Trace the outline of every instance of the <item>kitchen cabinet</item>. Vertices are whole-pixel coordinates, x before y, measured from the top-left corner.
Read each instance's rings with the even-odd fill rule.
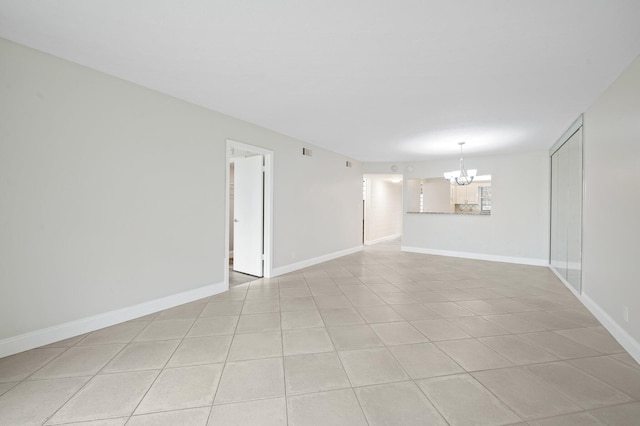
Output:
[[[479,187],[479,183],[473,183],[463,186],[456,186],[458,185],[451,186],[452,198],[455,202],[454,204],[480,204]]]

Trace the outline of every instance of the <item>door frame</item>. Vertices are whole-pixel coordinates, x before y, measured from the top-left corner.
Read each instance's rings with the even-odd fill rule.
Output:
[[[264,213],[263,218],[264,222],[263,231],[263,247],[264,251],[263,274],[264,278],[271,278],[273,266],[273,174],[273,151],[256,146],[236,141],[230,139],[226,139],[225,196],[225,227],[224,274],[226,287],[229,288],[229,263],[230,255],[229,251],[230,235],[230,167],[233,149],[235,149],[252,152],[264,156],[264,188],[263,209]]]

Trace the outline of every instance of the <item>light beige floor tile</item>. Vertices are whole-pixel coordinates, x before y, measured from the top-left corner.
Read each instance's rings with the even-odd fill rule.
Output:
[[[112,343],[128,343],[150,323],[145,321],[132,321],[109,327],[89,333],[86,337],[79,341],[76,345],[114,344]]]
[[[610,358],[614,359],[628,366],[638,369],[640,369],[640,364],[633,359],[629,354],[625,352],[620,354],[610,355]]]
[[[92,421],[80,422],[65,423],[64,426],[124,426],[130,418],[128,417],[120,417],[118,418],[104,419]],[[47,422],[46,425],[51,425],[52,423]]]
[[[280,303],[279,299],[264,299],[262,300],[248,300],[244,302],[244,306],[242,309],[242,314],[256,314],[261,313],[280,312]]]
[[[265,288],[261,287],[254,288],[250,288],[247,293],[246,300],[272,299],[278,299],[280,294],[278,286],[274,286]]]
[[[390,284],[391,283],[371,284],[365,283],[369,289],[370,290],[378,295],[383,293],[400,292],[400,289]]]
[[[419,344],[396,346],[388,348],[407,373],[414,379],[426,378],[461,373],[465,370],[432,343],[423,343]]]
[[[570,320],[564,317],[555,315],[551,312],[547,311],[533,311],[529,312],[525,312],[515,313],[516,316],[526,321],[539,324],[549,330],[558,330],[563,329],[578,328],[581,324]]]
[[[174,426],[178,425],[201,426],[206,426],[210,410],[207,406],[206,408],[197,408],[182,410],[147,414],[132,416],[130,420],[128,421],[127,426]]]
[[[239,315],[243,308],[243,301],[212,301],[206,305],[200,315],[200,317],[211,317],[218,316],[235,315]]]
[[[308,393],[313,393],[343,388],[347,388],[351,386],[338,355],[334,352],[311,354],[292,356],[288,356],[284,358],[285,377],[287,395],[292,395]]]
[[[425,306],[432,310],[442,317],[446,318],[449,317],[454,317],[473,316],[474,313],[463,307],[453,302],[440,302],[436,303],[426,303]]]
[[[50,422],[55,424],[104,419],[127,416],[131,415],[134,410],[152,384],[159,372],[155,371],[134,372],[100,375],[95,377],[83,388],[76,394],[51,418]]]
[[[309,285],[310,292],[313,296],[334,295],[338,295],[343,294],[339,287],[335,285]]]
[[[213,403],[214,396],[223,368],[222,364],[207,365],[172,368],[163,370],[134,413],[141,414],[205,406]]]
[[[571,414],[549,418],[548,419],[536,420],[527,423],[531,426],[605,426],[605,424],[601,422],[590,414],[582,412],[584,413],[579,413]]]
[[[437,342],[436,345],[444,352],[467,371],[475,371],[512,366],[513,364],[509,361],[487,346],[475,339],[465,339],[461,340],[456,340]]]
[[[367,323],[377,323],[399,321],[404,321],[404,318],[389,306],[383,305],[385,306],[361,306],[357,308],[362,317],[364,318]]]
[[[410,324],[407,322],[394,322],[390,323],[384,323],[372,324],[370,326],[382,341],[386,345],[390,346],[425,342],[429,341],[423,335]]]
[[[2,395],[19,383],[20,382],[4,382],[0,383],[0,396]]]
[[[526,321],[512,314],[502,314],[500,315],[493,315],[483,316],[483,318],[513,333],[526,333],[546,330],[544,329],[546,328],[538,324]]]
[[[421,290],[423,291],[409,292],[409,294],[417,300],[422,303],[426,303],[447,302],[448,299],[441,295],[433,291],[427,290]]]
[[[347,284],[338,283],[337,285],[341,292],[346,295],[365,294],[374,294],[366,286],[359,281],[360,280],[354,279],[353,283]]]
[[[423,334],[432,341],[438,341],[470,338],[471,336],[445,319],[433,319],[431,320],[424,320],[412,321],[411,324],[419,330]]]
[[[317,310],[317,307],[313,297],[309,296],[308,297],[286,298],[280,300],[280,310],[283,312],[301,311],[310,310]],[[332,296],[325,296],[328,297],[334,297]]]
[[[95,374],[126,345],[120,344],[112,344],[110,345],[86,346],[78,346],[70,348],[54,360],[32,375],[30,379],[38,379],[89,376]]]
[[[494,425],[514,423],[520,421],[520,418],[472,377],[466,374],[418,380],[419,386],[451,425]]]
[[[510,332],[499,326],[478,316],[471,317],[467,317],[449,318],[448,320],[454,325],[473,337],[483,337],[501,335],[510,334]]]
[[[567,359],[596,356],[600,354],[600,353],[592,349],[578,343],[577,343],[570,339],[550,331],[546,332],[528,333],[519,335],[522,339],[551,353],[561,359]]]
[[[220,405],[215,405],[212,410],[208,426],[247,426],[251,425],[260,426],[286,426],[287,422],[286,403],[285,398],[275,398],[262,400]]]
[[[307,286],[301,286],[303,287],[285,288],[281,288],[279,292],[281,299],[288,298],[292,298],[307,297],[311,296],[311,292]]]
[[[285,356],[334,351],[334,347],[328,334],[325,328],[311,328],[291,330],[286,330],[282,332],[282,337],[283,351]]]
[[[183,304],[160,312],[156,319],[180,319],[197,318],[203,310],[207,304],[207,302],[199,301],[194,301],[194,302]]]
[[[167,340],[165,341],[137,342],[129,344],[119,353],[102,369],[102,373],[108,373],[147,370],[158,370],[164,368],[167,362],[180,343],[180,340]]]
[[[607,354],[624,353],[625,351],[614,338],[607,334],[606,335],[587,328],[581,328],[577,329],[559,330],[554,332],[581,344],[596,350],[601,353]]]
[[[89,380],[86,376],[81,378],[70,378],[24,382],[17,385],[0,397],[0,425],[4,426],[27,425],[40,425],[71,397]]]
[[[478,315],[489,315],[506,313],[508,312],[506,309],[496,305],[491,304],[486,301],[480,300],[464,300],[456,302],[459,305]]]
[[[339,355],[348,376],[353,386],[361,386],[406,380],[410,379],[392,355],[385,348],[378,348],[374,349],[363,349],[339,352]]]
[[[401,425],[406,426],[417,425],[448,425],[442,417],[413,382],[395,383],[362,387],[354,389],[359,400],[366,417],[370,425]]]
[[[548,384],[555,388],[584,409],[596,408],[604,406],[613,405],[627,402],[631,402],[631,398],[608,385],[598,380],[565,362],[557,362],[547,364],[528,366],[528,370]]]
[[[321,425],[344,426],[366,426],[367,424],[361,409],[355,396],[351,389],[346,389],[327,392],[287,397],[289,426],[314,426]]]
[[[386,303],[391,305],[414,304],[418,302],[418,301],[409,295],[405,293],[399,292],[393,292],[391,293],[378,293],[378,296]]]
[[[236,361],[265,358],[282,356],[282,338],[280,332],[269,332],[265,333],[235,334],[228,356],[228,361]]]
[[[571,360],[570,364],[606,383],[623,392],[637,400],[640,400],[640,370],[634,368],[614,360],[609,357],[608,356]]]
[[[226,359],[232,340],[232,336],[210,336],[206,337],[184,339],[167,364],[168,367],[172,367],[207,364],[218,363],[224,363]]]
[[[321,310],[320,313],[324,322],[327,327],[349,325],[364,324],[365,322],[358,312],[355,308],[336,308],[338,309]]]
[[[217,302],[238,301],[244,301],[248,294],[247,289],[242,288],[238,288],[232,287],[226,292],[215,295],[209,298],[209,302]]]
[[[528,420],[549,417],[581,411],[580,407],[522,367],[516,367],[478,372],[472,374],[476,379],[524,420]]]
[[[498,336],[482,338],[477,339],[516,365],[521,365],[554,361],[558,359],[551,354],[526,342],[515,335],[508,335],[504,336]]]
[[[348,308],[353,306],[349,301],[344,295],[330,295],[326,296],[315,296],[314,299],[317,306],[321,310],[325,309]]]
[[[39,349],[52,348],[66,348],[71,347],[78,343],[81,340],[87,336],[87,334],[83,334],[81,335],[62,340],[46,345],[40,347]],[[135,321],[137,320],[133,320],[131,321]]]
[[[382,342],[368,325],[352,325],[354,326],[331,327],[327,329],[337,350],[358,349],[384,346]]]
[[[624,426],[637,426],[640,418],[640,402],[634,402],[634,403],[602,408],[590,411],[589,413],[607,425]]]
[[[239,316],[222,316],[220,317],[209,317],[197,319],[185,337],[198,337],[220,335],[233,335],[238,322]]]
[[[510,298],[500,298],[496,299],[488,299],[484,301],[492,306],[500,309],[504,312],[513,313],[521,312],[525,312],[537,310],[537,308],[532,307],[521,302],[514,300]]]
[[[145,341],[162,340],[179,339],[184,337],[195,322],[195,319],[173,319],[169,320],[155,320],[150,324],[141,332],[137,335],[134,341]]]
[[[245,401],[258,399],[279,397],[285,395],[284,385],[283,358],[270,358],[257,360],[226,363],[224,370],[215,399],[215,404],[220,404]]]
[[[274,331],[280,331],[280,313],[276,312],[271,313],[255,314],[245,315],[241,315],[236,329],[236,333],[254,333]]]
[[[50,362],[66,350],[66,348],[39,348],[12,355],[4,358],[0,358],[0,382],[4,382],[21,381]]]
[[[348,293],[344,293],[349,300],[354,306],[368,306],[385,305],[385,303],[382,299],[372,292],[368,290],[360,292],[355,292],[351,288],[352,292]]]
[[[281,325],[283,330],[307,328],[321,327],[324,326],[320,313],[316,310],[305,310],[303,311],[281,312]]]
[[[400,305],[394,305],[392,308],[406,320],[410,321],[428,319],[436,319],[441,317],[433,311],[429,309],[425,306],[421,304],[402,304]]]

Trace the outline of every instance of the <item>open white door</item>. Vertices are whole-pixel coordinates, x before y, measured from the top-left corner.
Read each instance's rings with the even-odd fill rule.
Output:
[[[233,270],[239,272],[259,277],[263,277],[263,206],[264,191],[263,174],[263,155],[258,155],[249,157],[234,159],[234,219],[233,242]]]

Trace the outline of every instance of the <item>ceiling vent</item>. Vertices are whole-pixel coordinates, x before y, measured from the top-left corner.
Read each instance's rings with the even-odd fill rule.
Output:
[[[346,167],[351,168],[352,166],[352,162],[350,161],[346,161]]]
[[[312,150],[308,148],[304,148],[303,146],[302,151],[303,156],[306,156],[311,157],[312,155]]]

